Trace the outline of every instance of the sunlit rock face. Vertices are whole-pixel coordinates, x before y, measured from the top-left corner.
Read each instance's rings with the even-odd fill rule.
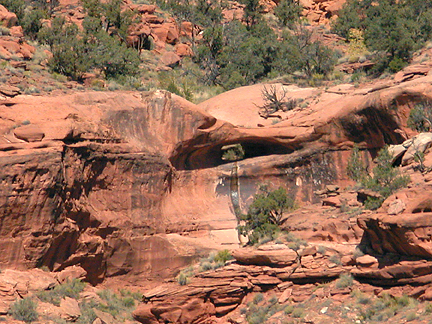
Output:
[[[18,96],[1,102],[2,110],[0,148],[0,216],[0,261],[4,267],[22,269],[45,265],[54,270],[61,270],[72,265],[79,265],[87,271],[87,279],[94,283],[102,281],[105,277],[123,274],[144,274],[150,277],[168,277],[189,262],[212,249],[232,248],[240,245],[234,208],[245,211],[260,184],[267,183],[275,187],[283,186],[302,203],[319,201],[314,192],[331,184],[347,185],[345,167],[354,141],[363,149],[365,161],[369,161],[384,144],[401,144],[410,134],[405,127],[410,107],[430,92],[424,77],[398,85],[357,89],[341,92],[330,89],[326,91],[287,89],[287,95],[309,104],[299,105],[267,126],[256,123],[258,106],[245,102],[247,113],[243,112],[244,122],[228,118],[240,104],[237,100],[246,90],[252,98],[261,92],[261,86],[240,88],[221,95],[218,110],[209,101],[198,106],[167,92],[84,92],[59,96]],[[244,156],[235,162],[223,158],[225,147],[234,144],[243,148]]]

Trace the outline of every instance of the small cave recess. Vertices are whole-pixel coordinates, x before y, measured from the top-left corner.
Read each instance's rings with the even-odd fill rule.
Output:
[[[263,156],[288,154],[292,153],[294,149],[279,143],[261,140],[244,140],[233,142],[206,146],[195,149],[186,150],[178,153],[170,158],[172,165],[178,170],[191,170],[217,167],[217,166],[242,160]],[[223,156],[230,149],[234,151],[236,157],[230,159]]]

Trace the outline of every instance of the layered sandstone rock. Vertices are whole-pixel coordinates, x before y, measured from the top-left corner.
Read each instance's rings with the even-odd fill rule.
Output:
[[[300,201],[319,202],[323,198],[315,194],[330,184],[346,184],[345,168],[350,148],[355,141],[364,149],[365,159],[383,145],[401,143],[410,135],[405,126],[410,106],[430,93],[428,76],[388,87],[376,86],[351,90],[347,93],[289,88],[289,96],[310,101],[306,109],[298,106],[277,124],[269,127],[239,127],[233,116],[238,103],[223,98],[244,91],[258,97],[263,86],[248,87],[230,92],[206,103],[208,111],[218,115],[218,119],[183,99],[162,91],[151,93],[123,92],[85,92],[63,96],[39,97],[19,96],[2,102],[0,161],[3,171],[1,187],[1,212],[3,219],[0,230],[1,263],[20,269],[42,264],[58,271],[76,264],[87,270],[87,279],[95,283],[108,276],[130,273],[143,273],[153,276],[171,276],[179,268],[209,249],[238,246],[239,241],[236,230],[237,221],[233,211],[236,205],[244,210],[263,180],[287,187]],[[328,220],[312,227],[305,237],[323,241],[358,242],[361,234],[351,220]],[[240,143],[245,150],[245,160],[229,164],[222,158],[222,146]],[[343,202],[352,207],[354,198],[338,196],[339,202],[327,208],[341,208]],[[258,116],[256,104],[245,104],[248,120]],[[224,107],[214,111],[210,102],[225,101]]]

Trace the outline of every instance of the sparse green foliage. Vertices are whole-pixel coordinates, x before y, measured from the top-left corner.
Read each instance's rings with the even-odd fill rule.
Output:
[[[264,298],[264,297],[262,293],[257,293],[254,297],[253,299],[253,303],[256,305],[260,303]]]
[[[264,10],[262,5],[261,5],[259,0],[242,0],[241,2],[245,5],[244,12],[244,19],[249,30],[253,26],[259,23],[262,18],[261,17],[260,11]]]
[[[254,297],[253,302],[248,304],[248,308],[249,308],[246,312],[246,319],[249,324],[259,324],[266,323],[267,319],[271,317],[274,314],[278,312],[283,310],[283,306],[277,303],[277,298],[271,297],[267,302],[262,293],[257,293]]]
[[[238,230],[243,235],[247,235],[250,244],[256,244],[262,239],[266,237],[273,239],[279,230],[279,226],[284,223],[283,214],[284,212],[295,209],[295,202],[293,198],[289,197],[285,189],[281,187],[278,189],[270,192],[267,187],[261,185],[260,192],[255,197],[246,215],[242,215],[241,218],[244,222],[244,225],[239,226]]]
[[[38,39],[50,46],[54,57],[49,61],[52,71],[71,77],[76,80],[80,79],[84,73],[96,68],[105,74],[105,78],[116,78],[120,80],[120,77],[125,75],[129,76],[137,74],[140,61],[136,51],[128,48],[117,39],[103,30],[100,21],[93,17],[87,17],[83,23],[84,29],[82,33],[77,26],[66,22],[64,18],[55,18],[52,23],[51,27],[43,27],[38,34]]]
[[[350,274],[345,273],[340,275],[339,280],[338,278],[335,284],[336,288],[347,288],[352,286],[353,284],[353,278],[351,274]]]
[[[37,307],[36,303],[30,298],[28,297],[17,301],[11,306],[10,311],[11,316],[15,319],[29,323],[36,321],[38,318]]]
[[[296,0],[281,0],[277,6],[274,10],[274,12],[276,16],[280,21],[283,26],[286,26],[291,27],[296,23],[298,23],[302,9],[302,8]]]
[[[402,176],[397,168],[394,168],[392,164],[392,156],[389,151],[387,147],[380,150],[376,159],[376,165],[373,171],[373,176],[366,179],[362,182],[366,187],[379,193],[385,198],[389,197],[392,193],[401,188],[406,187],[410,180],[409,176]]]
[[[222,160],[227,161],[236,161],[244,159],[245,152],[241,144],[231,144],[233,145],[229,145],[222,147],[223,154],[222,155]]]
[[[341,265],[342,264],[341,262],[341,258],[339,254],[333,254],[329,259],[329,261],[337,265]]]
[[[78,299],[80,292],[85,288],[85,283],[77,279],[72,280],[67,282],[60,285],[54,287],[54,289],[38,292],[37,296],[41,301],[48,302],[57,306],[59,306],[62,298],[67,297]]]
[[[427,132],[431,131],[432,125],[432,101],[426,100],[419,103],[411,110],[407,123],[410,128],[419,132]]]
[[[284,235],[285,241],[287,242],[287,246],[291,249],[297,252],[302,247],[304,247],[308,245],[308,243],[304,240],[300,238],[299,238],[291,232],[288,232],[288,233]]]
[[[217,262],[221,262],[225,264],[227,261],[232,259],[232,258],[231,254],[229,250],[225,249],[225,250],[218,251],[218,252],[214,258],[214,261]]]
[[[35,39],[39,31],[42,27],[42,19],[47,18],[46,14],[43,10],[39,9],[33,9],[31,10],[26,12],[22,20],[21,24],[23,28],[24,33],[30,37],[30,38]]]
[[[367,174],[366,169],[362,160],[361,154],[359,149],[357,145],[354,145],[351,155],[348,162],[347,169],[347,171],[348,177],[357,182],[361,182],[363,178],[364,179]]]
[[[194,277],[194,271],[193,267],[190,266],[190,267],[184,269],[180,271],[180,272],[176,279],[177,279],[177,282],[181,285],[187,285],[190,281],[190,279],[193,275]]]
[[[360,183],[362,187],[373,190],[381,195],[381,197],[368,197],[365,203],[365,207],[369,209],[374,210],[380,207],[385,198],[389,197],[394,192],[407,186],[410,180],[409,175],[402,176],[397,168],[394,168],[392,164],[392,156],[386,146],[380,150],[376,159],[376,164],[372,176],[367,173],[361,160],[358,148],[355,147],[350,158],[347,169],[348,175],[354,180]]]
[[[135,299],[132,295],[128,294],[124,295],[123,294],[119,295],[110,290],[102,290],[97,293],[103,302],[96,306],[99,309],[110,314],[115,318],[122,319],[122,314],[130,312],[135,306]]]
[[[284,89],[278,90],[273,84],[269,86],[264,86],[262,90],[262,97],[264,101],[263,105],[258,108],[260,108],[259,113],[260,116],[266,119],[271,116],[278,111],[284,111],[282,112],[288,111],[294,109],[297,103],[295,99],[290,100],[286,99],[286,90]]]
[[[212,252],[208,257],[201,260],[200,262],[200,266],[199,270],[200,272],[218,269],[219,268],[225,265],[228,260],[233,259],[229,250],[221,250],[216,253]],[[183,281],[184,279],[185,278],[180,279]]]
[[[382,321],[387,320],[392,317],[403,309],[409,309],[417,305],[418,302],[414,299],[407,296],[395,297],[391,297],[390,295],[384,294],[383,296],[377,299],[373,302],[368,303],[369,306],[366,308],[361,307],[360,314],[361,319],[368,321]],[[408,312],[407,317],[412,317]]]
[[[277,71],[290,74],[299,71],[305,73],[308,78],[313,78],[314,75],[326,76],[333,71],[335,65],[337,60],[335,52],[317,40],[312,31],[311,31],[300,24],[295,27],[294,33],[286,32],[282,35],[283,40],[279,43],[279,47],[275,54],[276,56],[272,63],[272,67]]]

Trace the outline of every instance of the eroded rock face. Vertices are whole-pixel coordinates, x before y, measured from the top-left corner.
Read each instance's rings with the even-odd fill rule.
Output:
[[[343,93],[325,92],[314,94],[320,100],[306,108],[297,107],[278,124],[267,127],[240,127],[214,117],[184,99],[163,91],[151,93],[123,92],[86,92],[64,96],[39,97],[19,96],[2,102],[0,161],[3,170],[0,191],[2,221],[0,231],[1,262],[17,269],[45,265],[56,271],[77,264],[86,270],[88,280],[95,284],[105,277],[128,273],[144,273],[151,276],[170,276],[193,258],[213,248],[234,247],[239,243],[236,231],[237,221],[233,212],[233,203],[244,209],[255,194],[258,184],[265,180],[285,187],[300,200],[317,201],[322,198],[313,193],[325,189],[327,184],[344,184],[346,163],[353,142],[358,142],[365,152],[365,158],[386,143],[400,144],[407,138],[405,125],[410,105],[428,95],[429,88],[425,85],[429,76],[400,84],[349,90]],[[360,234],[341,233],[345,229],[350,232],[354,227],[348,222],[329,222],[324,226],[329,235],[320,238],[318,229],[309,236],[319,240],[337,240],[355,242]],[[240,143],[245,150],[245,159],[236,163],[228,163],[222,159],[222,146]],[[293,96],[301,97],[301,90],[291,88]],[[27,132],[27,141],[22,139],[27,127],[39,132]],[[260,87],[247,87],[248,91],[262,92]]]

